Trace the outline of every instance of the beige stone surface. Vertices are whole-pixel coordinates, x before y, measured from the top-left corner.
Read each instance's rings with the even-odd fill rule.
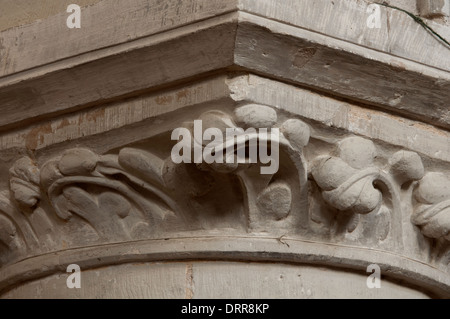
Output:
[[[44,20],[49,17],[63,12],[66,13],[68,5],[75,3],[81,7],[85,7],[99,2],[103,0],[47,0],[43,1],[29,0],[2,0],[0,3],[1,8],[0,13],[0,31],[32,23],[38,20]]]
[[[6,298],[347,298],[448,298],[450,294],[450,63],[447,46],[406,13],[383,5],[381,29],[367,28],[368,1],[354,0],[213,0],[166,1],[148,0],[104,0],[82,2],[82,29],[66,28],[65,2],[51,2],[37,9],[37,2],[3,2],[0,30],[0,273],[0,296]],[[65,286],[66,267],[73,263],[82,267],[83,289],[71,290]],[[434,14],[423,20],[446,39],[450,34],[447,17]],[[367,266],[376,264],[381,268],[382,289],[367,288]],[[424,2],[392,1],[388,3],[423,15]],[[226,153],[227,161],[191,161],[209,151],[212,158]],[[202,132],[207,129],[216,138],[213,152]],[[183,149],[184,162],[174,158],[177,147]],[[226,134],[229,130],[245,132],[237,138]],[[253,161],[251,151],[267,153]],[[184,145],[175,139],[181,131]]]
[[[340,271],[318,267],[289,265],[285,264],[221,262],[191,262],[189,263],[135,263],[90,270],[81,272],[81,289],[69,289],[66,285],[68,274],[59,274],[25,284],[2,295],[4,299],[15,298],[49,298],[53,299],[82,298],[132,298],[217,299],[321,299],[325,298],[350,299],[429,299],[428,295],[410,288],[388,281],[383,281],[381,289],[368,289],[366,283],[367,275]]]

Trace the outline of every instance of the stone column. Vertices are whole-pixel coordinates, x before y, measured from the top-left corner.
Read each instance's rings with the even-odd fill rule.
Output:
[[[3,26],[0,37],[0,298],[428,298],[450,298],[450,91],[449,28],[444,6],[435,6],[440,14],[422,14],[421,20],[411,17],[425,11],[426,1],[404,11],[400,0],[377,6],[364,1],[295,0],[129,0],[97,0],[81,5],[81,28],[69,28],[65,22],[70,14],[63,10],[16,27]],[[247,158],[239,163],[233,151],[224,162],[204,160],[207,152],[216,157],[236,148],[246,150]],[[226,135],[227,129],[245,130],[247,143]],[[70,288],[72,270],[80,269],[81,288]],[[210,140],[202,134],[208,129],[219,139],[212,154]],[[183,163],[173,160],[183,146]],[[259,154],[255,161],[249,156],[252,146]],[[381,287],[371,280],[381,274]],[[260,154],[267,145],[267,159]]]

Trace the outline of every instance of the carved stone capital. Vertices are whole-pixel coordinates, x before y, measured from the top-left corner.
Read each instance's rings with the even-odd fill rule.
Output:
[[[135,17],[151,25],[126,26],[116,33],[106,28],[104,38],[94,33],[73,54],[54,42],[48,45],[62,60],[38,54],[33,60],[29,52],[12,48],[18,62],[5,65],[0,58],[0,107],[3,111],[0,128],[0,297],[28,296],[50,281],[55,288],[37,296],[74,296],[59,286],[59,278],[69,264],[77,264],[85,271],[91,285],[111,273],[126,284],[127,271],[137,271],[136,278],[147,277],[143,264],[157,273],[162,261],[182,285],[173,287],[173,297],[196,297],[192,278],[202,262],[209,263],[203,273],[222,274],[223,267],[230,267],[230,282],[239,276],[270,273],[278,267],[286,267],[286,273],[294,274],[298,267],[315,278],[328,274],[364,285],[354,290],[364,294],[367,265],[378,264],[394,296],[450,297],[450,119],[448,109],[450,75],[448,60],[441,59],[447,49],[438,44],[425,56],[419,43],[432,43],[437,40],[396,9],[382,7],[390,18],[389,45],[378,30],[349,31],[346,22],[353,18],[356,25],[365,25],[368,4],[352,0],[336,2],[315,1],[322,11],[306,11],[308,1],[233,0],[221,1],[190,0],[195,12],[182,18],[175,14],[175,4],[160,9],[160,1],[147,1],[173,19],[171,26],[164,18]],[[57,20],[50,19],[24,27],[41,31],[38,38],[55,35],[45,26]],[[87,15],[99,14],[109,0],[104,0],[86,10]],[[3,45],[11,43],[15,30],[0,32]],[[121,4],[116,10],[132,17],[134,10]],[[251,263],[242,271],[243,262],[267,263],[266,271]],[[322,25],[323,15],[336,19],[335,23]],[[76,296],[91,297],[99,292],[85,291]],[[141,2],[135,2],[136,12],[142,12]],[[152,291],[142,296],[162,297]],[[254,291],[266,291],[262,282]],[[417,42],[404,38],[415,34]],[[288,282],[295,283],[300,276],[293,276]],[[243,292],[242,297],[261,296]],[[28,96],[27,101],[12,96]],[[318,281],[322,292],[326,283]]]
[[[92,246],[117,244],[128,245],[136,241],[152,241],[170,238],[206,238],[213,234],[217,237],[272,239],[290,248],[297,241],[335,244],[345,251],[347,246],[374,249],[425,262],[444,271],[450,261],[450,252],[448,216],[449,182],[445,174],[429,172],[418,153],[394,147],[387,149],[382,145],[347,132],[340,133],[276,108],[250,103],[229,108],[222,107],[193,113],[180,110],[181,118],[172,122],[169,130],[99,153],[87,146],[57,150],[54,155],[42,161],[26,156],[15,161],[10,170],[9,194],[4,193],[1,205],[2,245],[5,249],[0,259],[6,269],[23,259],[66,250],[77,250]],[[171,134],[177,126],[186,128],[193,138],[188,148],[192,153],[188,158],[194,159],[196,146],[203,152],[209,147],[207,142],[196,139],[194,123],[201,120],[203,132],[214,127],[224,136],[222,143],[216,144],[215,152],[233,148],[232,156],[243,145],[247,157],[253,142],[256,146],[270,145],[272,135],[247,128],[278,128],[278,170],[272,174],[261,174],[261,170],[267,163],[244,161],[240,164],[235,161],[219,163],[175,163],[171,155],[177,142]],[[239,144],[238,138],[227,139],[226,130],[240,127],[247,132],[245,144]],[[428,281],[439,281],[432,273]],[[424,260],[423,249],[428,251]],[[410,223],[410,229],[404,225]]]

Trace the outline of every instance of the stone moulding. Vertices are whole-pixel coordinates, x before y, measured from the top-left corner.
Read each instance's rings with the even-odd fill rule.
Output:
[[[0,292],[5,293],[12,287],[20,283],[41,278],[56,273],[65,273],[67,265],[76,263],[84,270],[106,266],[127,263],[197,260],[209,260],[286,263],[315,265],[321,267],[326,266],[334,268],[341,268],[366,274],[366,269],[369,264],[368,260],[379,265],[385,274],[383,278],[406,282],[413,287],[418,287],[436,297],[448,298],[450,294],[448,288],[450,284],[448,274],[426,264],[388,252],[370,249],[304,241],[287,237],[282,239],[266,237],[220,237],[214,236],[198,237],[188,237],[103,245],[76,249],[47,254],[31,259],[24,260],[14,265],[4,267],[0,273]]]
[[[6,111],[0,121],[0,128],[7,129],[18,123],[27,123],[31,117],[47,118],[55,114],[122,97],[155,87],[188,80],[193,77],[226,69],[252,72],[292,83],[399,113],[405,116],[448,128],[450,121],[447,104],[450,90],[449,65],[446,46],[440,43],[409,16],[392,8],[382,7],[383,15],[387,17],[389,28],[369,29],[366,23],[368,2],[348,0],[334,4],[327,0],[315,1],[314,9],[309,6],[308,1],[238,0],[217,1],[191,0],[185,6],[194,6],[199,10],[185,16],[180,21],[173,19],[173,26],[168,26],[164,15],[173,17],[176,6],[170,5],[163,9],[158,1],[152,0],[151,5],[162,21],[143,15],[135,23],[140,27],[128,26],[119,33],[115,28],[106,30],[84,25],[87,33],[76,33],[50,27],[60,21],[60,16],[38,23],[0,33],[3,45],[0,70],[5,70],[0,76],[0,102]],[[114,0],[107,0],[89,8],[85,14],[110,17],[131,15],[140,8],[146,13],[147,1],[139,1],[134,8]],[[24,45],[41,46],[46,43],[45,52],[37,55],[23,48]],[[73,45],[59,47],[56,42],[47,40],[58,36],[69,39]],[[14,44],[21,31],[27,39]],[[73,86],[73,78],[83,78],[83,82]],[[347,21],[354,21],[355,27],[349,30]],[[199,53],[212,58],[197,59]],[[441,27],[440,31],[448,33],[448,27]],[[148,75],[141,70],[152,70]],[[335,21],[328,25],[325,21]]]
[[[450,82],[448,50],[400,11],[382,7],[389,27],[374,31],[365,27],[368,2],[315,0],[315,7],[308,6],[309,1],[239,0],[213,1],[200,0],[182,1],[188,13],[181,18],[175,11],[177,1],[137,1],[130,7],[117,0],[105,0],[85,10],[86,17],[104,14],[136,17],[136,26],[101,30],[85,23],[89,36],[59,30],[78,46],[48,43],[43,52],[31,53],[22,47],[55,37],[53,26],[61,15],[33,24],[0,32],[0,217],[0,295],[25,282],[64,272],[68,264],[77,263],[84,269],[144,261],[223,260],[306,264],[364,272],[369,264],[380,264],[385,277],[438,297],[450,297],[450,115],[448,106]],[[172,131],[177,128],[193,129],[196,120],[201,120],[204,128],[217,128],[223,133],[228,128],[280,129],[278,170],[274,174],[260,175],[264,163],[176,163],[171,159]],[[272,142],[271,137],[253,133],[247,143]],[[152,8],[158,13],[152,20],[144,9]],[[448,25],[439,25],[440,33],[448,33]],[[25,32],[25,37],[15,44],[19,32]],[[349,20],[354,21],[354,29],[347,30]],[[203,141],[192,141],[205,149]]]
[[[448,226],[450,222],[450,179],[447,175],[440,173],[430,172],[422,179],[415,193],[416,199],[419,205],[412,218],[414,224],[422,228],[423,233],[429,237],[439,239],[446,240],[450,240],[450,234]]]
[[[218,164],[174,163],[170,155],[172,142],[170,130],[149,138],[99,154],[85,147],[70,148],[40,164],[28,156],[17,159],[10,169],[9,194],[2,195],[0,218],[2,231],[0,260],[6,269],[23,263],[24,258],[41,258],[91,246],[108,247],[120,242],[131,244],[140,241],[185,237],[203,238],[208,234],[243,236],[256,239],[278,238],[280,244],[291,247],[285,239],[336,245],[342,249],[375,250],[396,255],[402,260],[409,258],[418,263],[425,262],[438,270],[421,284],[436,283],[429,291],[441,295],[447,282],[438,282],[450,264],[450,248],[448,214],[449,183],[444,174],[437,178],[425,168],[422,159],[417,153],[403,150],[385,151],[370,140],[356,136],[337,136],[330,130],[327,146],[322,145],[328,138],[315,135],[320,127],[269,106],[247,103],[231,108],[201,111],[195,117],[186,113],[178,124],[192,130],[194,120],[202,120],[203,128],[219,128],[223,134],[227,128],[279,127],[279,170],[269,175],[259,174],[262,163]],[[261,136],[248,135],[248,142],[262,143]],[[330,260],[322,260],[324,265],[335,266]],[[438,193],[434,189],[436,180],[440,186]],[[360,270],[365,264],[355,261]],[[108,256],[120,260],[121,256]],[[294,260],[297,252],[292,250]],[[272,258],[277,259],[275,250]]]

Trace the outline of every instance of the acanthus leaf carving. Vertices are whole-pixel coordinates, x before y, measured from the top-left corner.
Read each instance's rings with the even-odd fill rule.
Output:
[[[102,242],[147,238],[158,235],[168,225],[174,224],[175,229],[190,229],[215,227],[204,222],[210,218],[201,215],[217,208],[217,197],[222,196],[225,202],[236,202],[228,199],[246,197],[246,204],[229,212],[223,207],[222,219],[228,224],[226,214],[242,215],[243,227],[254,228],[244,223],[248,218],[254,221],[282,221],[288,219],[295,208],[292,181],[277,173],[257,177],[255,173],[263,163],[249,161],[228,163],[176,164],[171,159],[143,145],[139,147],[127,146],[109,154],[100,155],[86,148],[70,149],[44,163],[40,169],[30,157],[20,158],[11,168],[10,188],[12,196],[18,205],[19,214],[27,226],[17,226],[37,242],[47,240],[49,229],[64,232],[63,223],[84,223],[90,226]],[[299,120],[287,120],[281,126],[280,140],[273,141],[274,135],[256,132],[249,134],[246,142],[225,140],[219,147],[226,153],[227,149],[237,147],[236,152],[231,153],[234,157],[240,148],[246,148],[254,142],[257,146],[261,143],[281,145],[285,152],[284,156],[292,160],[294,168],[300,168],[298,176],[302,183],[303,203],[307,202],[306,195],[306,161],[301,153],[309,138],[309,126]],[[257,105],[247,105],[236,110],[233,117],[221,111],[207,111],[200,116],[205,128],[216,127],[223,135],[228,127],[237,129],[237,122],[247,127],[277,126],[277,112],[271,108]],[[33,231],[32,222],[24,212],[49,214],[48,207],[40,208],[42,201],[48,201],[55,214],[56,220],[51,218],[45,220],[46,228],[39,227]],[[56,242],[48,242],[41,245],[50,249]],[[208,146],[194,139],[193,143],[201,143],[202,150]],[[90,242],[94,239],[90,234],[85,241]],[[247,218],[242,212],[247,209]],[[82,237],[74,242],[83,242]],[[45,215],[34,218],[45,219]],[[8,227],[10,234],[14,228]],[[5,227],[10,225],[4,221]]]
[[[60,219],[69,220],[73,214],[88,222],[98,233],[101,238],[110,239],[118,238],[131,239],[135,227],[146,225],[152,229],[161,220],[169,217],[176,208],[176,204],[165,192],[162,182],[162,171],[163,161],[153,155],[124,147],[118,155],[98,155],[87,149],[74,149],[66,151],[60,158],[52,160],[44,164],[41,175],[42,183],[52,205]],[[133,214],[133,223],[129,224],[120,221]],[[146,193],[156,197],[150,201],[146,197]]]
[[[317,198],[310,194],[311,184],[318,189],[322,201],[338,212],[333,217],[337,230],[362,236],[374,237],[376,241],[384,241],[391,233],[395,235],[394,241],[401,242],[401,198],[404,188],[413,189],[417,182],[426,174],[420,156],[414,152],[398,151],[387,161],[378,161],[378,150],[372,141],[358,137],[347,137],[338,142],[336,152],[314,158],[310,169],[305,151],[311,140],[310,125],[301,120],[278,114],[274,108],[262,105],[250,104],[235,108],[233,115],[221,110],[210,110],[183,124],[194,137],[190,146],[193,159],[196,146],[213,157],[218,153],[231,154],[231,160],[222,162],[175,163],[167,153],[154,147],[150,141],[125,146],[105,154],[98,154],[87,148],[70,149],[44,163],[40,169],[30,157],[19,158],[10,170],[11,203],[6,197],[0,201],[8,202],[8,213],[0,213],[0,223],[5,237],[0,240],[9,250],[20,250],[23,255],[28,247],[40,246],[40,241],[52,236],[46,230],[42,234],[29,217],[37,213],[52,214],[45,203],[56,213],[48,223],[56,231],[71,233],[63,227],[66,223],[90,225],[99,243],[152,238],[158,238],[169,231],[190,231],[233,228],[255,234],[263,233],[277,235],[312,234],[310,206]],[[433,188],[429,174],[418,184],[415,194],[418,204],[411,221],[420,228],[425,236],[449,240],[449,197],[445,187],[435,192],[443,195],[437,199],[424,190]],[[272,152],[279,151],[278,171],[268,174],[261,174],[261,168],[269,162],[263,160],[253,161],[250,155],[252,145],[258,148],[262,145],[267,146],[266,157]],[[214,129],[225,137],[216,144],[196,139],[194,122],[202,120],[203,130]],[[94,242],[93,235],[85,240],[68,241],[77,245]],[[241,135],[229,139],[224,132],[232,128]],[[275,137],[268,129],[277,129],[280,134]],[[54,249],[55,243],[46,243],[47,250]],[[238,159],[238,153],[243,150],[246,157]],[[364,230],[358,226],[366,223]]]

